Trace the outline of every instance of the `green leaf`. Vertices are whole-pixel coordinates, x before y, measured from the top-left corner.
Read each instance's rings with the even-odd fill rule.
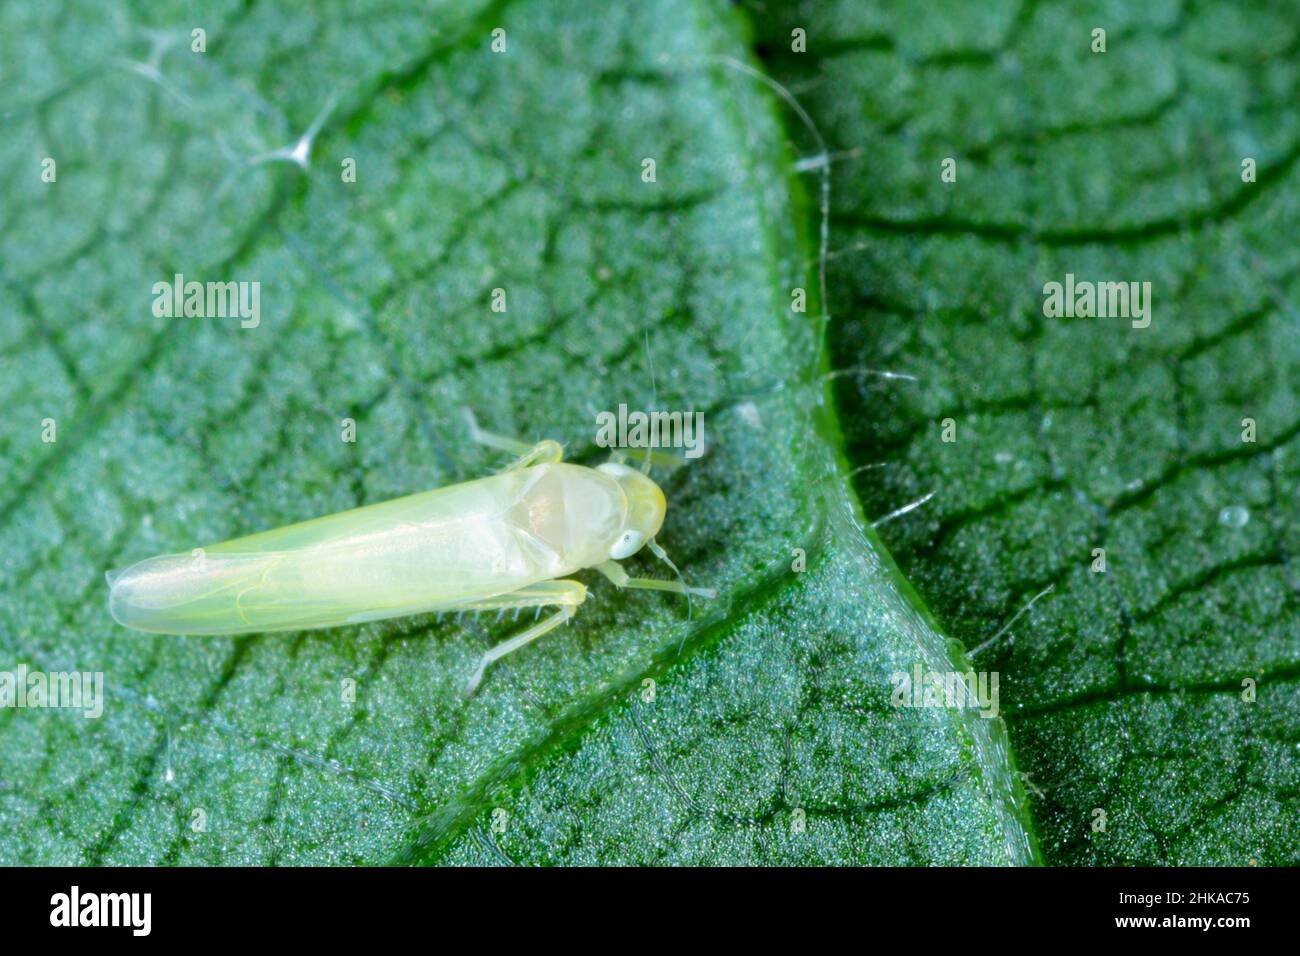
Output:
[[[683,0],[591,6],[568,0],[503,5],[327,4],[291,18],[272,6],[212,6],[201,23],[151,7],[147,19],[98,2],[52,21],[43,3],[7,3],[0,14],[5,123],[0,331],[7,413],[0,421],[4,496],[0,503],[0,670],[104,672],[106,705],[98,720],[68,710],[0,709],[0,861],[28,863],[686,862],[1025,862],[1032,850],[1000,723],[966,710],[891,708],[892,672],[963,667],[879,547],[847,491],[819,363],[816,288],[807,315],[791,312],[791,288],[811,285],[812,244],[795,232],[800,200],[771,90],[723,60],[747,57],[742,19],[726,5]],[[161,637],[123,630],[107,614],[106,568],[481,475],[503,462],[465,440],[462,407],[495,431],[564,440],[576,461],[596,462],[593,413],[619,406],[704,410],[709,453],[664,479],[670,506],[662,541],[692,581],[717,586],[722,598],[688,608],[672,595],[619,593],[598,581],[575,623],[495,665],[475,699],[459,693],[482,650],[517,629],[509,620],[416,618],[321,632],[228,638]],[[155,317],[152,287],[180,273],[192,281],[260,281],[260,320]],[[44,156],[57,159],[57,180],[40,180]],[[641,180],[644,158],[656,159],[656,183]],[[496,288],[506,290],[507,312],[489,308]],[[191,49],[194,27],[206,30],[206,51]],[[495,28],[505,29],[505,53],[490,49]],[[638,557],[636,573],[666,571]]]
[[[882,537],[946,629],[970,649],[979,667],[997,669],[1012,742],[1032,789],[1033,814],[1047,861],[1080,864],[1295,864],[1298,840],[1300,649],[1297,480],[1300,476],[1300,329],[1294,235],[1300,204],[1297,28],[1293,9],[1284,5],[1007,3],[764,6],[760,49],[773,76],[799,90],[834,154],[831,308],[834,363],[914,374],[916,382],[863,375],[840,379],[837,395],[854,464],[878,463],[855,480],[869,514],[936,491],[928,506],[886,526]],[[1138,329],[1126,318],[1045,318],[1044,283],[1077,280],[1151,282],[1151,325]],[[807,54],[790,52],[794,28],[807,30]],[[1092,53],[1092,30],[1107,30],[1107,51]],[[944,158],[956,159],[957,181],[940,180]],[[1255,159],[1258,181],[1243,182],[1243,159]],[[1246,418],[1256,421],[1257,441],[1242,441]],[[955,422],[956,442],[942,441],[942,421]],[[1106,572],[1093,571],[1095,548],[1105,549]]]

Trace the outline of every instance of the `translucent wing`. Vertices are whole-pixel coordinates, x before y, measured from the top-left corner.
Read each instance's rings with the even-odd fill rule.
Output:
[[[110,575],[110,613],[120,624],[141,630],[177,634],[230,634],[334,626],[362,619],[392,616],[427,609],[428,597],[412,594],[405,604],[392,604],[395,595],[361,591],[354,585],[330,586],[338,562],[325,551],[268,551],[251,553],[217,553],[173,554],[151,558]]]

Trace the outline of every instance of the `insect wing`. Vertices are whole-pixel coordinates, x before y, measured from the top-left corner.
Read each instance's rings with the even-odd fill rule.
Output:
[[[231,634],[329,626],[346,623],[360,610],[353,595],[319,587],[285,587],[286,577],[307,582],[313,578],[313,565],[322,564],[323,554],[297,551],[229,552],[206,553],[200,549],[191,554],[172,554],[147,559],[111,575],[110,612],[118,623],[141,630],[177,634]]]

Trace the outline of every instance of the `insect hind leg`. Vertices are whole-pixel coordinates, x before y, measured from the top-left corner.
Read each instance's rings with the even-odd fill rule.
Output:
[[[540,637],[569,620],[576,614],[577,607],[585,601],[587,589],[580,581],[561,579],[536,583],[505,594],[463,605],[464,610],[484,610],[533,607],[560,606],[556,613],[538,621],[512,637],[496,645],[483,654],[465,690],[465,696],[472,696],[477,690],[489,665]]]

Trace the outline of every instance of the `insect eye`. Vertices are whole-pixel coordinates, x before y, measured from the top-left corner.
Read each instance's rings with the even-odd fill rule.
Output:
[[[610,557],[616,560],[626,558],[637,552],[644,543],[645,537],[643,533],[635,530],[627,530],[618,539],[611,550]]]

